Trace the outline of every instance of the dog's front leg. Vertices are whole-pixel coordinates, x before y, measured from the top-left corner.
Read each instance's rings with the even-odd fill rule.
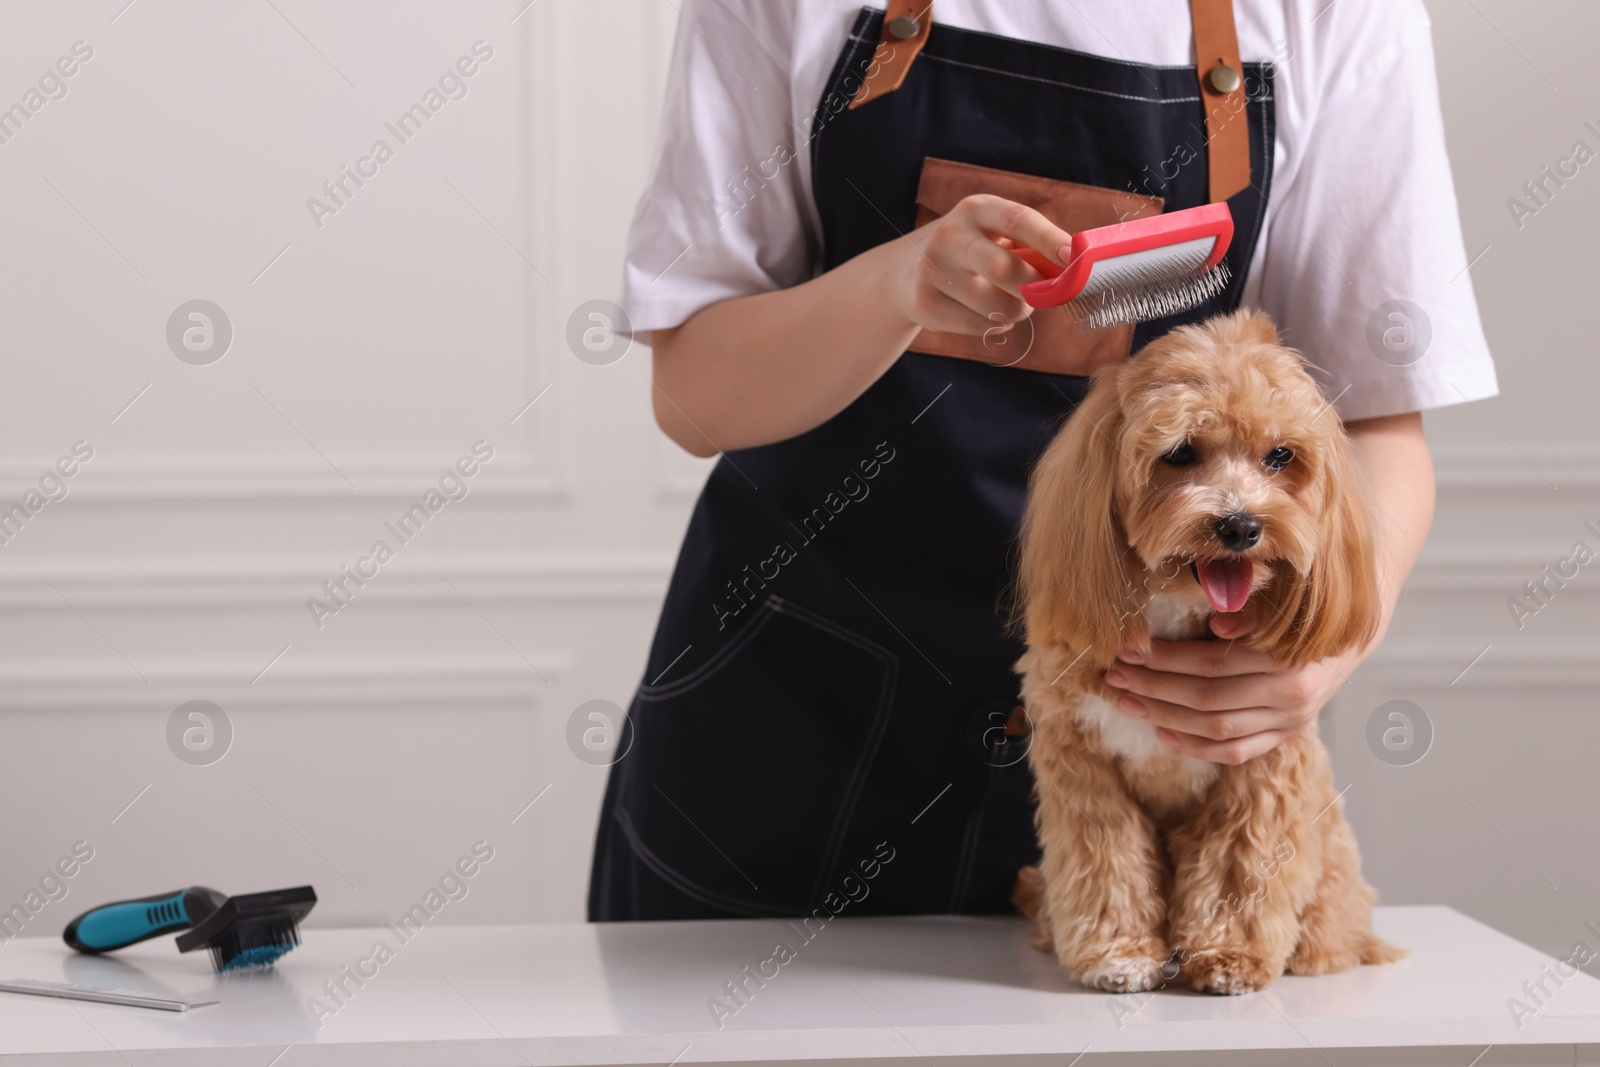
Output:
[[[1319,786],[1328,775],[1325,752],[1315,736],[1289,740],[1273,752],[1238,766],[1223,766],[1198,816],[1169,832],[1168,843],[1176,869],[1168,930],[1182,974],[1193,988],[1211,993],[1238,994],[1259,990],[1282,974],[1299,938],[1300,916],[1313,897],[1321,869],[1321,839],[1313,823],[1318,814],[1311,803],[1328,792]]]
[[[1045,882],[1045,915],[1056,955],[1075,980],[1109,992],[1139,992],[1160,986],[1170,954],[1161,933],[1165,915],[1165,860],[1153,825],[1128,792],[1110,757],[1080,733],[1067,714],[1041,715],[1028,753],[1039,795],[1037,817]]]

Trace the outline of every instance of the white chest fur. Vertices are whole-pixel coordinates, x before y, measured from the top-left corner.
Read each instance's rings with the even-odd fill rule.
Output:
[[[1121,712],[1096,695],[1085,695],[1075,714],[1077,722],[1085,728],[1098,731],[1101,741],[1109,751],[1135,765],[1140,765],[1152,759],[1171,757],[1172,751],[1156,737],[1156,725]],[[1157,596],[1146,605],[1146,616],[1153,636],[1167,640],[1191,639],[1204,632],[1206,611],[1167,597]],[[1184,756],[1179,758],[1179,772],[1192,793],[1199,793],[1214,781],[1219,770],[1216,764]]]
[[[1206,634],[1209,610],[1171,596],[1154,596],[1145,604],[1144,615],[1153,637],[1165,640],[1193,640]]]

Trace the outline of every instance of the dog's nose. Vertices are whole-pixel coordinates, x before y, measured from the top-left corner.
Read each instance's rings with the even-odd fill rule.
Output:
[[[1217,519],[1214,524],[1215,533],[1221,544],[1230,551],[1242,552],[1252,547],[1261,539],[1261,523],[1255,516],[1244,512],[1236,512]]]

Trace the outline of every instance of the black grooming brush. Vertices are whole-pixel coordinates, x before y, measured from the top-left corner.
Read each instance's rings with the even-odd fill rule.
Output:
[[[255,966],[268,966],[299,944],[298,922],[315,906],[317,898],[311,886],[300,887],[230,897],[214,912],[177,937],[176,942],[180,953],[202,948],[210,949],[216,972]]]
[[[96,954],[120,948],[162,934],[185,930],[176,940],[181,953],[208,947],[217,971],[269,965],[299,944],[298,923],[317,902],[311,885],[230,897],[212,889],[199,886],[175,892],[95,907],[72,921],[63,933],[67,943],[78,951]]]

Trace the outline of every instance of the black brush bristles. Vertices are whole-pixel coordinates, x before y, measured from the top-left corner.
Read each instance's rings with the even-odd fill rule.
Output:
[[[257,966],[269,966],[300,943],[297,923],[292,920],[264,920],[237,924],[222,933],[208,946],[215,970],[219,972]]]
[[[231,897],[206,918],[177,938],[179,951],[186,952],[203,947],[209,949],[216,972],[269,966],[300,943],[297,924],[313,908],[317,898],[311,886]]]

